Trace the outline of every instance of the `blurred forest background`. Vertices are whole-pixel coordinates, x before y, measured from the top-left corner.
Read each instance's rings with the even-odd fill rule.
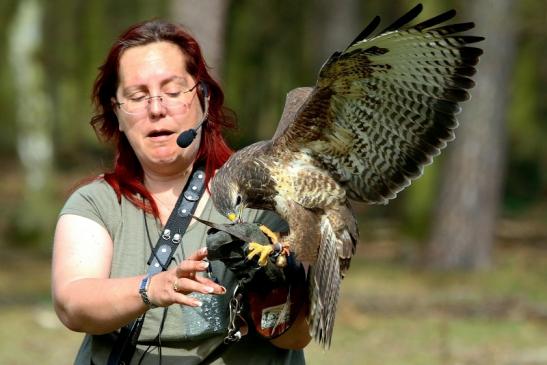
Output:
[[[343,289],[333,346],[327,353],[312,345],[306,351],[310,363],[385,364],[547,364],[547,142],[547,0],[423,0],[424,10],[419,21],[456,7],[456,22],[474,21],[478,27],[469,34],[486,36],[487,40],[476,45],[486,51],[479,65],[471,100],[464,104],[456,139],[420,179],[387,206],[357,206],[362,240]],[[115,37],[133,23],[157,16],[185,24],[201,43],[210,67],[225,89],[227,105],[238,114],[239,130],[228,137],[236,149],[272,135],[281,114],[286,93],[297,86],[313,86],[321,64],[335,51],[345,48],[375,15],[382,16],[382,28],[415,5],[418,1],[344,0],[262,1],[178,0],[4,0],[0,2],[0,253],[0,364],[71,363],[81,337],[62,328],[51,310],[49,290],[49,264],[54,226],[59,211],[71,188],[81,179],[111,168],[111,149],[98,141],[88,123],[91,116],[90,91],[98,68]]]

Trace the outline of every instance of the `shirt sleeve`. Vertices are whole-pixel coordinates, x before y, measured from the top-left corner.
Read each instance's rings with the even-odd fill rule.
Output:
[[[101,179],[92,182],[79,188],[70,196],[61,210],[59,216],[67,214],[72,214],[87,218],[92,220],[104,227],[113,238],[116,227],[120,222],[120,205],[118,202],[116,194],[109,184]]]

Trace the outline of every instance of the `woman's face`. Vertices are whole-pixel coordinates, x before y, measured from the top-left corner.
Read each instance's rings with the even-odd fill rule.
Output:
[[[196,126],[202,117],[202,113],[196,89],[186,92],[195,86],[196,81],[186,70],[186,57],[175,44],[168,42],[158,42],[130,48],[121,55],[119,66],[119,83],[115,99],[124,106],[115,108],[119,123],[119,128],[127,137],[143,167],[157,171],[171,171],[175,168],[187,166],[196,156],[200,140],[199,135],[188,148],[182,149],[175,142],[180,133]],[[165,100],[178,93],[183,96],[183,105],[179,101],[176,106],[166,105]],[[129,114],[125,110],[131,104],[144,106],[139,112]],[[162,95],[163,101],[156,97]]]

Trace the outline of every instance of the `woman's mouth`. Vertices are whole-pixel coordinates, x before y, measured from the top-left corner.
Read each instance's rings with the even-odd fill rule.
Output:
[[[167,139],[174,134],[174,132],[169,130],[157,130],[150,132],[147,136],[147,138],[149,138],[155,141],[162,141],[166,139]]]

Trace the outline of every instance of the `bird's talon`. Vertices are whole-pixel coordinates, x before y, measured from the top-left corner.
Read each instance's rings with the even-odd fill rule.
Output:
[[[254,242],[250,242],[249,245],[247,259],[249,260],[253,259],[257,255],[259,255],[258,264],[263,267],[267,265],[268,261],[268,256],[274,252],[272,245],[264,245]]]
[[[259,266],[266,266],[268,262],[268,257],[273,254],[275,254],[276,260],[276,264],[280,267],[286,266],[286,260],[290,253],[288,244],[281,242],[279,233],[274,232],[265,225],[261,225],[260,229],[270,240],[273,244],[264,245],[254,242],[249,243],[247,258],[248,260],[252,260],[255,256],[259,255],[258,262]]]

